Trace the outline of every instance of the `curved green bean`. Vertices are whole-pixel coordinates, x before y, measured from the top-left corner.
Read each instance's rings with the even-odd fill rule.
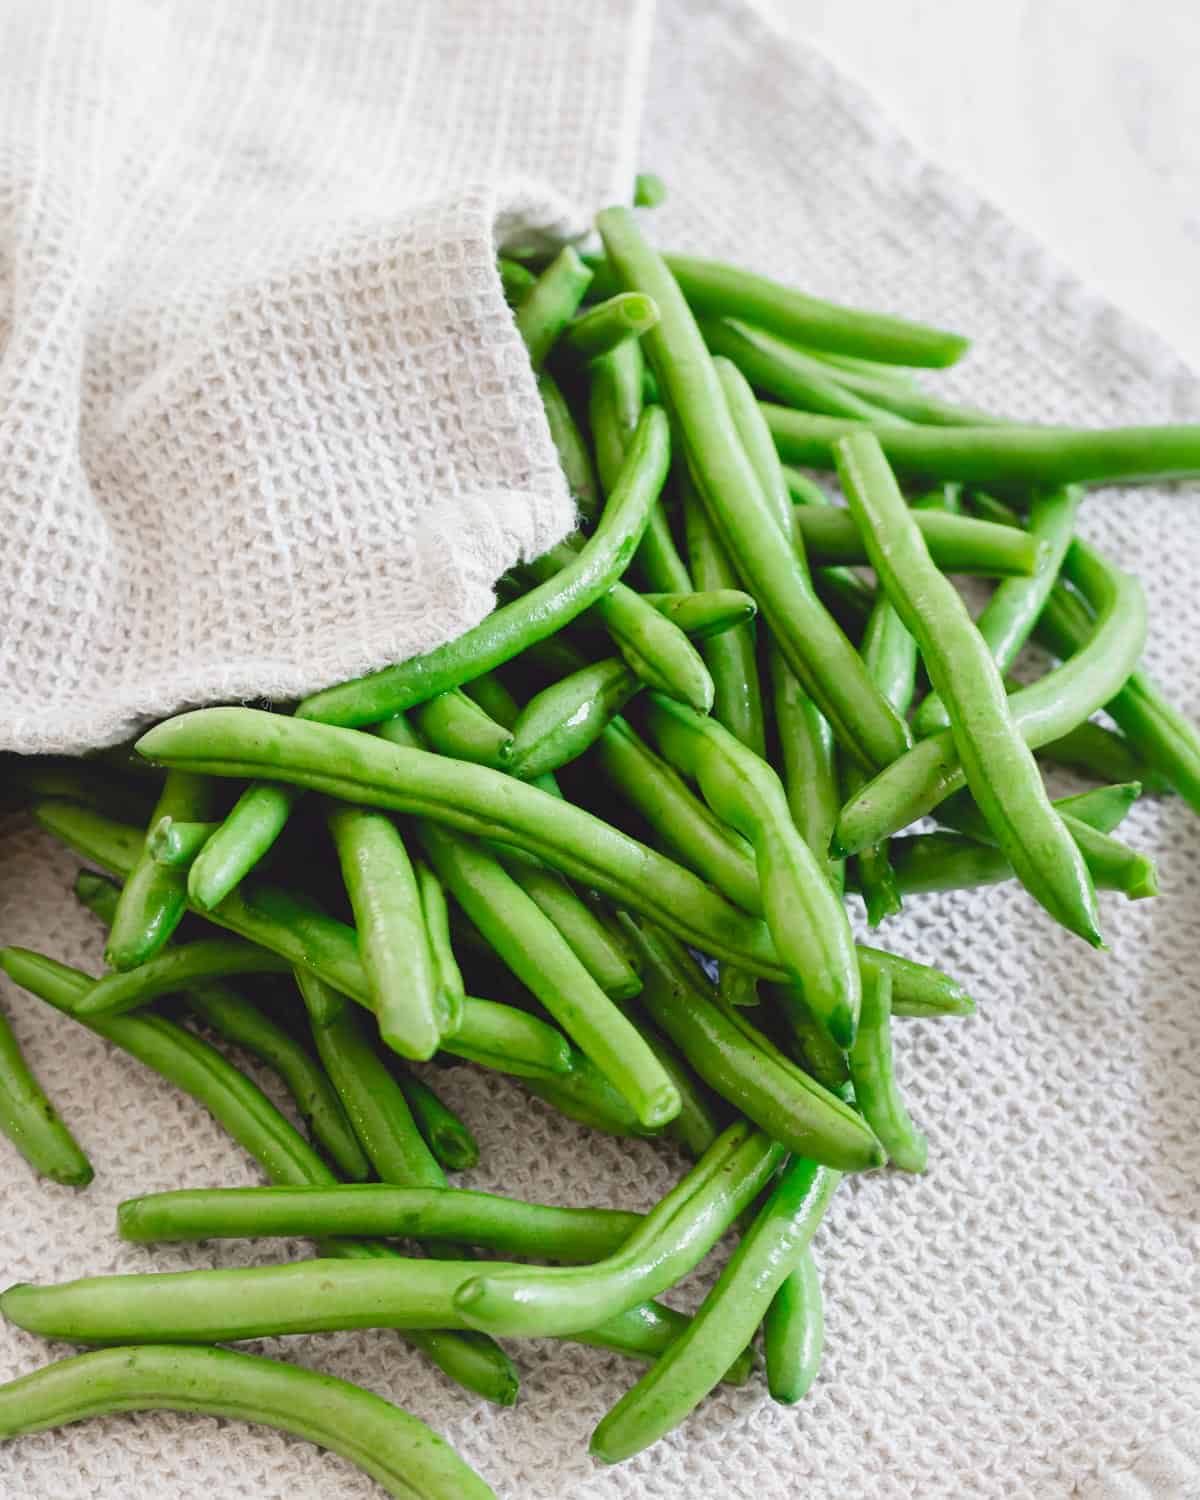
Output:
[[[461,689],[453,689],[416,706],[411,712],[412,722],[422,737],[437,753],[498,769],[507,769],[513,753],[513,737],[511,732],[500,725]]]
[[[41,1088],[25,1060],[6,1016],[0,1011],[0,1133],[7,1137],[36,1172],[54,1181],[69,1186],[84,1187],[93,1179],[94,1173],[91,1163]]]
[[[1108,729],[1093,720],[1085,720],[1072,730],[1039,747],[1036,753],[1039,760],[1049,761],[1073,769],[1102,782],[1139,782],[1148,795],[1172,790],[1168,779],[1149,765],[1124,735]]]
[[[194,860],[187,874],[188,901],[201,912],[208,912],[220,903],[262,859],[279,837],[301,793],[299,789],[256,781],[246,789],[218,829],[212,834]]]
[[[161,996],[187,987],[196,981],[238,974],[273,973],[287,972],[290,967],[285,960],[255,944],[236,938],[214,938],[191,942],[174,947],[145,962],[135,970],[111,973],[96,981],[78,1008],[80,1018],[115,1016],[145,1006]]]
[[[581,260],[572,247],[566,245],[522,297],[515,314],[517,329],[525,343],[535,370],[540,369],[551,349],[573,318],[593,278],[593,273]]]
[[[560,571],[519,599],[494,611],[486,620],[453,641],[410,660],[312,695],[297,708],[299,718],[348,725],[372,724],[460,684],[512,658],[532,642],[550,636],[609,591],[631,559],[667,473],[670,443],[667,419],[660,408],[646,409],[632,438],[622,470],[593,535]]]
[[[526,781],[560,768],[586,751],[642,685],[622,658],[611,658],[592,663],[546,688],[529,701],[521,711],[514,727],[512,752],[508,770]]]
[[[796,1265],[775,1293],[763,1320],[763,1337],[768,1389],[773,1400],[783,1404],[795,1404],[808,1393],[819,1371],[824,1339],[823,1298],[819,1276],[810,1247],[799,1255]]]
[[[256,1423],[302,1437],[349,1460],[400,1500],[495,1500],[494,1492],[449,1445],[422,1422],[377,1395],[339,1379],[276,1360],[226,1350],[173,1347],[159,1343],[152,1347],[112,1348],[70,1357],[0,1386],[0,1437],[10,1438],[116,1412],[170,1410]]]
[[[990,522],[936,510],[911,511],[912,520],[923,539],[933,561],[941,571],[1033,580],[1049,554],[1049,546],[1040,536]],[[852,510],[797,507],[794,515],[795,527],[815,564],[862,564],[870,562],[869,545]]]
[[[887,1150],[892,1161],[903,1170],[919,1173],[926,1169],[928,1152],[927,1139],[913,1126],[894,1079],[890,1030],[891,1000],[891,978],[887,970],[864,965],[862,1011],[858,1035],[849,1052],[849,1070],[857,1105]]]

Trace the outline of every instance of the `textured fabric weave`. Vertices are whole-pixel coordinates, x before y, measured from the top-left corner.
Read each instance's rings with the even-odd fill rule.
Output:
[[[297,1339],[260,1347],[367,1384],[430,1421],[511,1500],[676,1500],[699,1494],[742,1500],[841,1500],[847,1493],[892,1500],[1196,1500],[1200,1417],[1200,1190],[1194,1141],[1200,1122],[1200,952],[1194,894],[1200,886],[1200,825],[1177,798],[1139,806],[1124,828],[1131,843],[1159,854],[1162,899],[1133,905],[1102,897],[1108,955],[1085,950],[1012,888],[914,899],[878,940],[955,973],[979,999],[971,1021],[895,1022],[900,1080],[915,1118],[930,1136],[930,1172],[919,1180],[884,1171],[842,1185],[815,1245],[829,1312],[825,1364],[813,1393],[795,1410],[771,1405],[760,1382],[717,1393],[682,1430],[627,1464],[604,1470],[586,1457],[588,1432],[637,1374],[619,1357],[548,1341],[514,1346],[523,1381],[520,1405],[503,1413],[463,1396],[387,1332]],[[849,83],[817,56],[787,48],[736,4],[661,0],[640,162],[668,177],[673,197],[652,221],[662,242],[733,257],[830,295],[926,317],[975,334],[974,356],[942,384],[969,399],[1030,419],[1090,422],[1197,420],[1198,386],[1167,350],[1090,297],[1001,216],[924,163]],[[0,994],[33,1064],[94,1158],[98,1179],[84,1194],[39,1184],[11,1154],[0,1152],[0,1266],[8,1280],[281,1260],[285,1245],[126,1247],[112,1233],[115,1203],[134,1192],[261,1179],[200,1108],[7,983]],[[0,1493],[28,1500],[100,1500],[155,1492],[180,1500],[367,1500],[379,1491],[341,1461],[271,1432],[207,1420],[145,1415],[108,1420],[0,1446]],[[458,1067],[436,1077],[484,1144],[469,1185],[550,1201],[648,1207],[684,1169],[668,1149],[601,1138],[569,1125],[496,1076]],[[1142,577],[1153,608],[1148,661],[1183,710],[1200,716],[1200,563],[1193,488],[1095,492],[1083,507],[1083,532]],[[0,843],[0,935],[98,969],[101,935],[68,892],[75,862],[13,818]],[[1,1329],[0,1376],[31,1369],[65,1350]],[[532,407],[513,396],[515,414],[539,443]]]

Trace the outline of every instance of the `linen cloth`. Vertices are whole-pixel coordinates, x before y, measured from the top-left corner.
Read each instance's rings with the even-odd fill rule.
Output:
[[[888,1170],[844,1183],[815,1244],[827,1301],[826,1359],[814,1392],[794,1410],[771,1405],[760,1383],[716,1393],[681,1430],[627,1464],[605,1470],[586,1457],[587,1434],[637,1372],[620,1357],[548,1341],[515,1347],[523,1385],[519,1407],[501,1412],[466,1397],[384,1331],[265,1343],[266,1351],[365,1383],[431,1422],[510,1500],[669,1500],[705,1493],[745,1500],[832,1500],[852,1491],[879,1500],[1193,1500],[1200,1492],[1200,1197],[1195,1139],[1200,1120],[1200,945],[1195,920],[1200,848],[1196,819],[1177,798],[1141,804],[1124,827],[1129,841],[1158,855],[1163,895],[1157,903],[1101,898],[1109,954],[1085,950],[1013,888],[914,898],[878,940],[958,975],[980,1002],[972,1020],[895,1022],[899,1077],[914,1116],[930,1137],[930,1171],[916,1180]],[[1198,419],[1198,384],[1169,351],[1092,297],[997,212],[926,163],[823,57],[785,44],[735,0],[660,0],[638,163],[667,177],[672,198],[650,221],[661,243],[736,259],[828,295],[924,317],[974,334],[974,355],[939,385],[1019,418],[1094,423]],[[284,1244],[122,1247],[112,1231],[115,1203],[137,1191],[262,1180],[198,1106],[7,983],[0,992],[32,1063],[93,1157],[98,1178],[84,1194],[40,1184],[9,1153],[0,1153],[0,1264],[6,1280],[279,1261]],[[0,1446],[0,1493],[43,1500],[159,1493],[186,1500],[221,1500],[252,1492],[266,1500],[365,1500],[379,1491],[340,1460],[260,1428],[150,1414],[105,1420]],[[563,1121],[495,1075],[454,1067],[435,1079],[480,1136],[484,1157],[466,1184],[546,1201],[650,1207],[684,1168],[667,1149],[594,1136]],[[1080,529],[1142,578],[1152,602],[1148,664],[1183,710],[1200,716],[1200,564],[1193,487],[1089,494]],[[0,846],[0,935],[98,971],[101,936],[68,892],[76,861],[12,818]],[[508,350],[504,399],[531,475],[504,495],[509,556],[553,533],[565,516],[529,387]],[[582,221],[610,177],[576,162],[574,175],[528,188],[565,225]],[[351,94],[313,77],[306,141],[319,149]],[[18,1374],[65,1350],[1,1329],[0,1376]],[[314,352],[309,375],[336,402],[347,382],[367,402],[374,388],[346,365],[320,373]],[[340,552],[322,617],[328,633],[364,592],[341,586]],[[587,94],[590,52],[571,54],[559,95]],[[463,323],[486,322],[501,343],[505,326],[485,287]],[[313,550],[355,546],[316,509]],[[305,429],[322,452],[340,433],[328,409]],[[625,139],[608,151],[612,173],[636,158]],[[246,677],[246,692],[281,690],[278,679]],[[475,599],[484,608],[491,574],[479,563]],[[551,6],[544,27],[586,16]],[[314,480],[311,506],[341,503]],[[443,92],[452,93],[456,61],[442,58]],[[130,697],[117,720],[154,708]],[[400,439],[381,424],[378,452]],[[579,136],[584,156],[606,142]]]

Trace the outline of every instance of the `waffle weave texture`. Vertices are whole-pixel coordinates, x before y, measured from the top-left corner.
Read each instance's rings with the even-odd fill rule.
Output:
[[[487,1476],[503,1500],[795,1500],[1067,1500],[1195,1500],[1200,1494],[1200,1198],[1195,1141],[1200,1121],[1200,952],[1194,893],[1200,886],[1200,827],[1178,798],[1140,805],[1124,827],[1129,842],[1158,854],[1163,898],[1137,904],[1101,897],[1109,954],[1096,954],[1062,933],[1016,888],[914,898],[878,940],[959,976],[980,1002],[975,1019],[895,1022],[900,1084],[931,1145],[927,1176],[875,1173],[843,1184],[815,1244],[827,1300],[827,1357],[814,1392],[794,1410],[770,1404],[761,1381],[718,1393],[678,1432],[629,1463],[605,1470],[587,1458],[587,1434],[637,1374],[618,1356],[542,1341],[513,1347],[523,1376],[520,1405],[502,1412],[464,1396],[386,1331],[282,1341],[257,1347],[363,1383],[425,1418]],[[972,358],[938,385],[1018,418],[1093,423],[1198,420],[1200,390],[1169,351],[1090,296],[999,214],[924,162],[849,82],[817,55],[788,47],[738,3],[660,0],[638,163],[667,177],[673,196],[651,221],[661,243],[733,258],[829,295],[924,317],[975,335]],[[279,1261],[283,1244],[123,1247],[113,1233],[115,1203],[139,1191],[262,1180],[199,1107],[7,982],[0,995],[33,1065],[94,1159],[98,1178],[84,1194],[38,1183],[10,1153],[0,1153],[0,1264],[6,1280]],[[0,1493],[28,1500],[105,1500],[153,1492],[181,1500],[367,1500],[379,1491],[340,1460],[271,1432],[209,1420],[146,1415],[105,1420],[0,1446]],[[435,1077],[481,1139],[484,1159],[463,1183],[545,1201],[649,1207],[685,1168],[667,1148],[613,1141],[571,1126],[501,1078],[460,1066]],[[1100,490],[1085,501],[1081,531],[1141,577],[1152,603],[1148,664],[1183,710],[1200,717],[1200,560],[1193,489]],[[99,971],[101,934],[69,895],[76,862],[14,818],[0,832],[0,936]],[[512,555],[558,526],[562,511],[536,409],[481,261],[477,308],[491,307],[507,374],[498,393],[530,476],[510,490]],[[340,520],[311,545],[335,555],[320,608],[326,632],[348,611],[373,609],[378,573],[349,590],[331,581],[355,545]],[[293,119],[296,163],[344,130],[351,93],[313,85],[312,117]],[[467,488],[482,413],[460,392],[417,392],[413,401],[447,399],[464,415],[445,454]],[[575,49],[542,84],[567,105],[592,92],[592,54]],[[0,1376],[22,1373],[67,1350],[1,1329]],[[335,404],[367,390],[352,361],[316,368],[310,376]],[[342,442],[333,405],[304,419],[322,453]],[[564,223],[606,174],[560,187]],[[408,586],[394,569],[377,626],[383,633]],[[143,466],[158,449],[146,434],[126,447]],[[461,58],[442,56],[442,92],[451,92]],[[225,525],[245,525],[232,476]],[[202,668],[205,648],[191,641],[180,672]],[[220,613],[223,580],[208,577],[208,611]],[[684,1287],[684,1306],[708,1284],[712,1267]],[[272,420],[299,422],[299,411],[265,403]],[[484,608],[492,574],[479,567],[476,600]],[[148,665],[131,656],[124,670],[144,686]],[[280,679],[252,676],[246,691],[269,691]]]

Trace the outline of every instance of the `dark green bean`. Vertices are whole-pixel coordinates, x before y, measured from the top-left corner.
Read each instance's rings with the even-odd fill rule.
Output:
[[[618,480],[592,537],[559,572],[515,602],[494,611],[486,620],[453,641],[421,656],[311,696],[297,710],[299,717],[346,725],[372,724],[458,685],[520,653],[528,644],[551,635],[610,590],[633,554],[666,476],[670,449],[668,422],[660,408],[648,408],[639,422]]]
[[[591,1439],[591,1453],[605,1462],[614,1463],[637,1453],[682,1421],[717,1384],[733,1355],[748,1343],[778,1290],[807,1249],[839,1179],[839,1174],[800,1157],[789,1163],[760,1213],[727,1263],[687,1331],[599,1423]]]
[[[1033,580],[1048,554],[1048,546],[1038,536],[991,523],[935,510],[912,512],[912,518],[935,564],[943,571]],[[796,508],[795,525],[815,564],[862,564],[870,561],[868,545],[852,512],[840,509]]]
[[[187,987],[196,981],[238,974],[273,973],[288,972],[287,961],[255,944],[235,938],[212,938],[173,947],[131,971],[111,973],[96,981],[78,1009],[79,1017],[96,1018],[117,1015],[143,1007],[161,996]],[[119,899],[114,921],[120,912]]]
[[[301,792],[296,788],[257,781],[246,789],[221,825],[211,836],[192,864],[187,877],[188,901],[200,911],[208,912],[220,904],[267,853],[281,833]]]
[[[453,1034],[462,1027],[466,997],[462,976],[453,952],[445,894],[438,878],[421,859],[413,861],[431,963],[438,996],[438,1014],[445,1017],[446,1030]]]
[[[506,257],[498,257],[497,266],[505,299],[511,308],[517,308],[537,281],[535,274],[519,263]]]
[[[431,1428],[379,1396],[337,1378],[278,1361],[226,1350],[173,1347],[159,1343],[155,1347],[111,1348],[66,1358],[0,1387],[0,1437],[9,1438],[115,1412],[170,1410],[256,1423],[299,1436],[344,1457],[401,1500],[495,1500],[494,1492]]]
[[[1142,792],[1141,784],[1134,781],[1100,788],[1056,800],[1054,804],[1061,814],[1071,814],[1075,819],[1103,833],[1110,833],[1120,824]],[[979,841],[994,842],[990,829],[968,792],[963,791],[946,800],[938,809],[938,821]]]
[[[466,1125],[427,1084],[399,1065],[393,1065],[392,1072],[403,1093],[415,1121],[430,1150],[440,1165],[447,1171],[466,1171],[478,1165],[479,1149],[477,1141]]]
[[[508,769],[513,749],[513,735],[489,715],[468,695],[460,689],[454,689],[416,706],[411,712],[412,722],[428,745],[441,754],[498,769]]]
[[[862,1014],[858,1034],[849,1052],[849,1067],[856,1103],[886,1149],[894,1164],[904,1170],[919,1173],[926,1169],[928,1151],[927,1139],[913,1126],[894,1079],[890,1027],[892,982],[890,974],[886,969],[864,964]]]
[[[640,688],[642,684],[621,658],[609,658],[589,665],[542,690],[522,709],[514,728],[510,772],[526,781],[556,770],[583,754]]]
[[[945,427],[861,422],[797,412],[783,406],[762,404],[782,458],[809,467],[833,468],[836,441],[867,430],[875,434],[889,461],[899,473],[1021,491],[1037,486],[1162,480],[1200,475],[1200,423],[1091,430],[1046,426]]]
[[[768,1389],[773,1400],[783,1404],[795,1404],[807,1394],[818,1374],[824,1339],[823,1299],[819,1276],[810,1248],[806,1248],[798,1257],[796,1266],[782,1283],[772,1299],[763,1320],[763,1337]]]
[[[1036,752],[1038,759],[1055,763],[1073,769],[1100,781],[1120,783],[1137,780],[1148,794],[1172,790],[1168,779],[1150,767],[1123,735],[1108,729],[1092,720],[1086,720],[1067,733],[1040,747]]]
[[[154,795],[146,783],[135,784],[106,770],[104,766],[67,758],[0,754],[0,809],[48,798],[74,801],[127,821],[144,825],[151,814]]]
[[[589,449],[561,389],[548,373],[542,372],[538,378],[538,387],[553,442],[571,494],[581,515],[588,521],[594,521],[601,511],[600,493]]]
[[[0,1133],[7,1137],[36,1172],[58,1183],[78,1187],[86,1186],[95,1176],[91,1163],[41,1088],[25,1060],[6,1016],[0,1011]]]
[[[807,1069],[820,1084],[833,1093],[840,1094],[850,1078],[845,1050],[833,1041],[807,1005],[798,986],[770,985],[767,990],[767,997],[784,1019],[798,1053]]]
[[[593,274],[570,246],[566,246],[538,277],[534,285],[523,296],[516,310],[515,322],[528,350],[534,370],[539,370],[555,343],[574,316],[593,278]]]
[[[772,641],[768,645],[768,659],[773,688],[776,735],[779,748],[779,770],[794,825],[822,867],[833,890],[840,895],[844,882],[844,863],[828,854],[841,805],[836,774],[832,731],[823,715],[795,677]]]

